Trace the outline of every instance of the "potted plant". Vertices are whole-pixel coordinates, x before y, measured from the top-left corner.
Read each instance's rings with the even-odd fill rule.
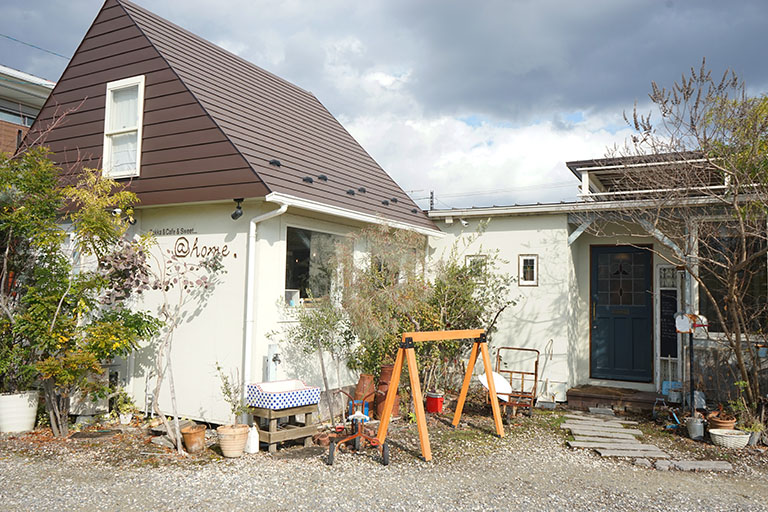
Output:
[[[0,432],[11,432],[28,431],[34,428],[38,405],[39,391],[34,387],[38,374],[34,364],[34,349],[27,343],[23,343],[12,334],[10,323],[6,321],[0,321]]]
[[[222,368],[217,361],[216,366],[221,382],[221,391],[224,399],[229,405],[233,420],[233,424],[218,426],[217,432],[222,453],[226,457],[238,457],[242,456],[248,438],[249,430],[249,426],[244,424],[238,424],[238,417],[247,411],[247,407],[243,402],[241,395],[242,384],[237,371],[232,375],[228,375],[224,373]]]
[[[114,410],[117,414],[121,425],[126,425],[130,424],[137,409],[133,400],[122,387],[119,387],[115,395]]]
[[[736,422],[736,417],[725,412],[722,404],[720,404],[718,410],[708,413],[707,419],[708,429],[722,429],[733,430]]]

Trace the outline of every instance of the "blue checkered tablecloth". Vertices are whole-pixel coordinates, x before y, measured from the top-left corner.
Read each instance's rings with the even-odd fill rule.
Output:
[[[320,395],[320,387],[305,386],[297,389],[281,391],[265,391],[262,386],[266,384],[275,384],[273,383],[257,383],[248,385],[246,402],[248,406],[277,410],[319,403]],[[301,381],[296,382],[303,384]]]

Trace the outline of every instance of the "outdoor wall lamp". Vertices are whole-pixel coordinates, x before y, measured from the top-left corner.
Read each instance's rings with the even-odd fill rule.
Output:
[[[242,203],[244,199],[242,198],[238,198],[233,200],[236,202],[236,208],[232,214],[231,215],[232,220],[238,220],[243,214],[242,206],[241,203]]]

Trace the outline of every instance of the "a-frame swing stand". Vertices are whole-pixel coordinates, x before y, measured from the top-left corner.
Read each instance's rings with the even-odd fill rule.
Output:
[[[415,342],[466,339],[472,339],[474,343],[466,370],[452,425],[456,427],[459,422],[468,391],[475,364],[479,351],[482,355],[484,368],[486,373],[496,431],[499,437],[504,437],[504,432],[499,405],[492,374],[491,362],[487,346],[485,329],[472,330],[409,332],[403,334],[395,362],[390,385],[386,398],[378,431],[377,438],[381,445],[385,442],[392,411],[399,385],[404,359],[407,361],[422,454],[424,461],[430,461],[432,457],[430,444],[427,431],[426,420],[414,350]]]

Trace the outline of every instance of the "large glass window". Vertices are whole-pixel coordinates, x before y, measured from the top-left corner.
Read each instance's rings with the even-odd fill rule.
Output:
[[[726,300],[727,295],[726,291],[729,284],[726,270],[735,266],[734,262],[738,261],[741,250],[741,237],[710,237],[699,242],[700,274],[702,280],[715,299],[721,311],[727,318],[729,306]],[[747,324],[753,332],[766,332],[768,328],[768,261],[765,256],[755,257],[747,267],[737,273],[734,283],[743,304],[742,308]],[[699,290],[699,312],[707,318],[710,332],[724,332],[718,318],[715,308],[700,285]],[[750,237],[747,241],[747,252],[754,254],[764,249],[766,240]]]
[[[143,113],[144,83],[144,76],[139,76],[113,82],[107,84],[105,111],[104,148],[103,162],[105,175],[114,178],[138,176],[140,169],[141,144]]]
[[[330,294],[336,266],[335,261],[336,247],[342,237],[308,230],[289,227],[287,231],[286,248],[286,279],[285,284],[286,290],[297,290],[300,298],[305,299],[309,298],[318,299],[326,297]]]

